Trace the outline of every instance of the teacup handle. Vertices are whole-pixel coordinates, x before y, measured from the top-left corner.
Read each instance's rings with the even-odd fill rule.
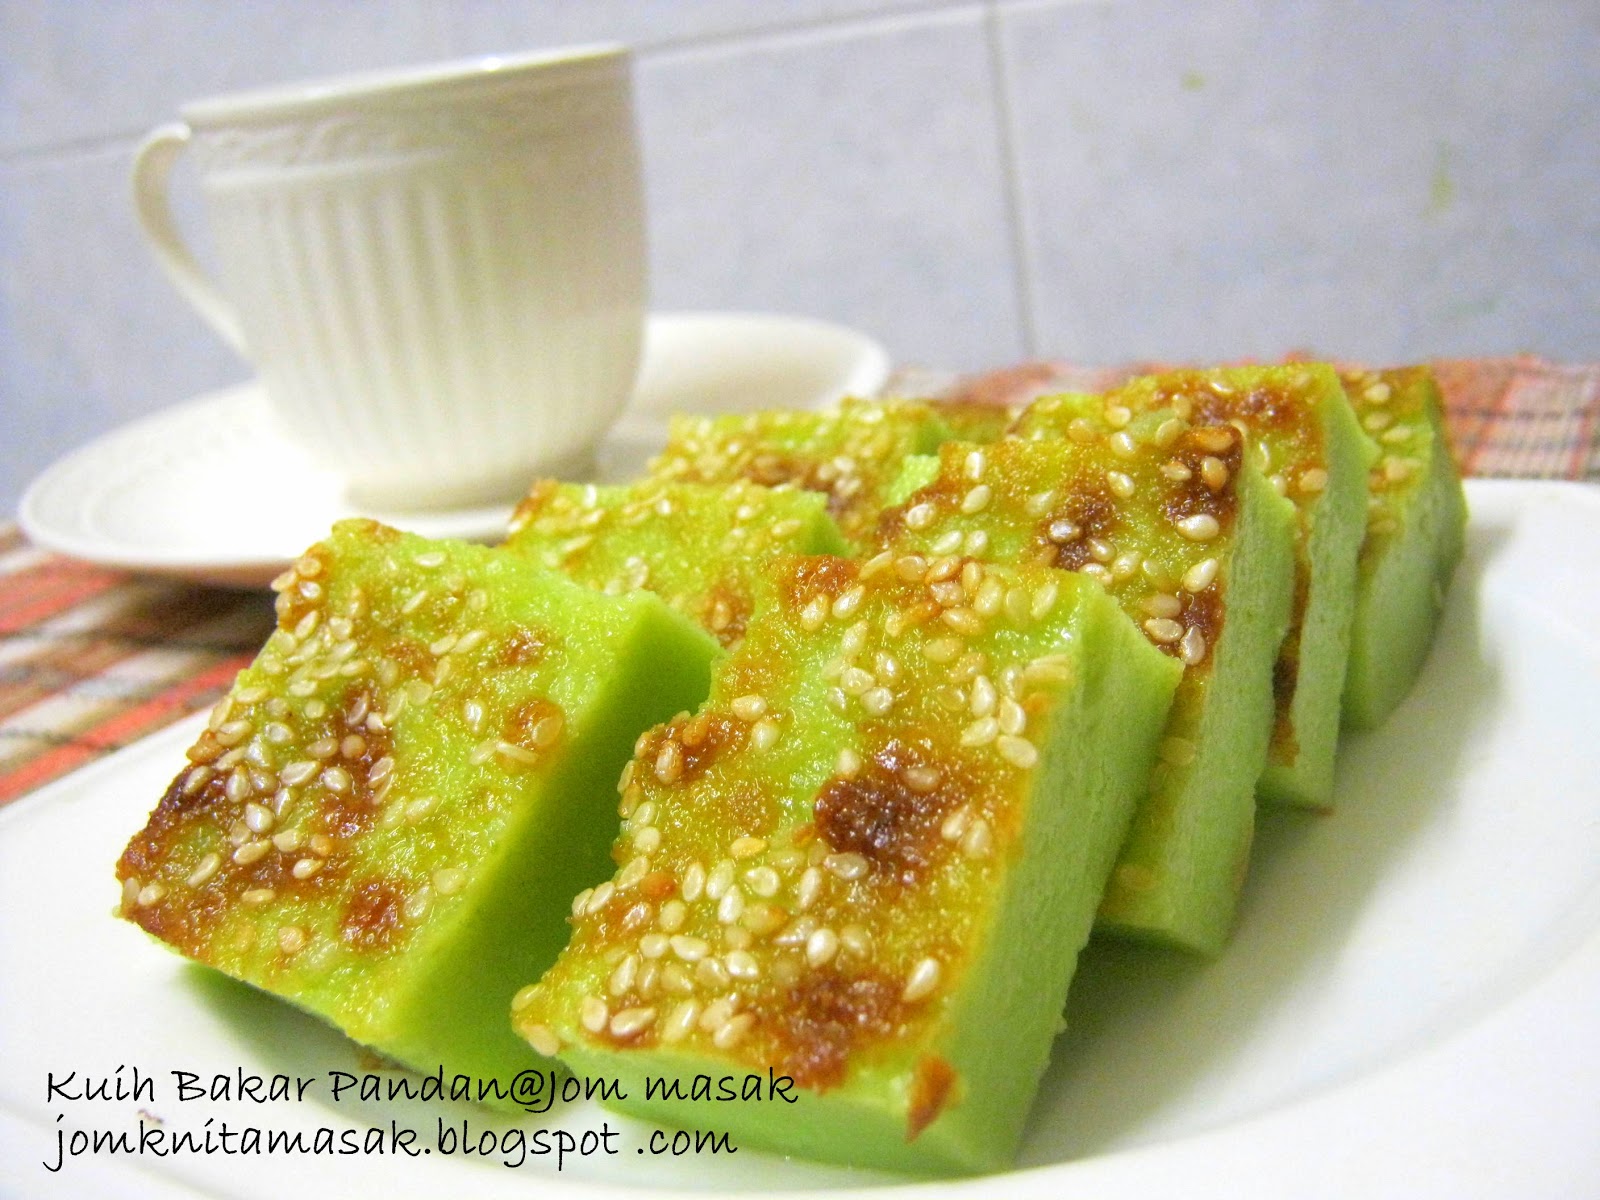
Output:
[[[169,196],[170,175],[177,158],[191,140],[191,129],[180,121],[155,128],[136,150],[132,171],[133,198],[139,221],[158,261],[177,290],[230,346],[246,357],[250,356],[235,310],[197,262],[182,237],[173,218]]]

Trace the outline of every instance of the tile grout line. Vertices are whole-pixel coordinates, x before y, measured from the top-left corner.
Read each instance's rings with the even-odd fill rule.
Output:
[[[1022,196],[1017,134],[1000,31],[1000,13],[994,0],[988,0],[984,21],[986,41],[992,77],[996,132],[1002,167],[1002,188],[1014,265],[1014,287],[1025,357],[1032,358],[1039,354],[1034,308],[1035,292],[1032,264],[1028,254],[1027,222]]]
[[[970,0],[915,0],[876,11],[775,23],[719,33],[667,38],[634,45],[636,59],[668,59],[705,52],[713,53],[742,45],[754,49],[815,38],[836,38],[853,36],[879,36],[926,20],[952,17],[976,8]]]

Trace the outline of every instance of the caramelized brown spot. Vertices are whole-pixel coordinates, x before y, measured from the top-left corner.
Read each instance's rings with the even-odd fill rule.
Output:
[[[1275,704],[1275,721],[1271,744],[1273,762],[1291,766],[1298,758],[1298,742],[1292,715],[1292,702],[1297,684],[1298,664],[1298,652],[1291,652],[1287,644],[1274,664],[1273,675],[1273,688]]]
[[[939,1116],[951,1098],[959,1076],[944,1058],[934,1055],[924,1055],[919,1060],[909,1089],[907,1117],[907,1142],[912,1141]]]
[[[1049,551],[1045,564],[1072,571],[1080,570],[1091,561],[1090,539],[1110,539],[1115,532],[1118,522],[1118,504],[1101,485],[1077,484],[1035,528],[1035,545]],[[1050,526],[1063,519],[1069,520],[1081,530],[1079,536],[1070,542],[1058,545],[1049,536]]]
[[[888,1038],[898,1033],[901,984],[874,973],[848,977],[827,970],[811,972],[778,999],[772,1019],[780,1030],[782,1071],[792,1077],[799,1086],[819,1091],[842,1082],[854,1047],[865,1042]]]
[[[415,639],[406,637],[395,637],[385,649],[384,654],[399,666],[402,679],[430,679],[437,663],[427,645]]]
[[[341,920],[341,935],[347,943],[364,950],[380,950],[388,947],[401,929],[404,903],[406,896],[403,885],[395,880],[383,877],[372,877],[361,881],[354,886]]]
[[[524,667],[536,665],[546,657],[549,649],[549,640],[542,632],[529,627],[523,627],[502,643],[499,654],[499,665],[506,667]]]
[[[536,740],[535,732],[540,723],[552,717],[565,719],[563,711],[554,701],[542,696],[536,696],[521,704],[508,713],[503,723],[500,736],[503,741],[535,752],[541,749]]]
[[[834,851],[859,853],[877,870],[911,886],[932,860],[941,843],[937,829],[952,804],[948,792],[948,779],[942,776],[940,786],[921,794],[908,788],[901,773],[939,761],[894,739],[873,755],[853,778],[833,778],[821,789],[815,804],[816,827]]]
[[[1206,647],[1216,647],[1224,626],[1226,614],[1225,600],[1218,586],[1214,583],[1198,594],[1182,593],[1181,623],[1188,629],[1194,629],[1204,638]],[[1156,643],[1159,648],[1171,654],[1181,654],[1181,644],[1175,643]],[[1208,652],[1202,664],[1207,670],[1215,661],[1215,655]]]
[[[1214,516],[1224,531],[1229,527],[1235,511],[1237,494],[1234,484],[1243,461],[1243,441],[1236,430],[1227,425],[1187,429],[1172,447],[1173,457],[1190,469],[1191,477],[1186,481],[1172,483],[1161,508],[1167,520],[1174,523],[1188,517],[1204,514]],[[1202,462],[1208,456],[1218,458],[1228,470],[1229,484],[1214,492],[1203,480]],[[1208,440],[1222,429],[1231,435],[1229,446],[1221,449],[1213,448]]]
[[[724,580],[716,585],[707,593],[700,617],[700,623],[727,649],[743,639],[752,610],[751,599],[736,581]]]
[[[510,523],[512,528],[519,529],[534,517],[560,495],[560,485],[558,481],[549,479],[542,479],[535,482],[524,499],[519,503],[512,516]]]
[[[651,902],[658,903],[671,897],[677,890],[676,878],[669,872],[663,871],[655,871],[646,875],[638,886],[639,893]]]
[[[854,560],[828,555],[800,557],[791,561],[791,567],[780,584],[785,599],[790,609],[799,610],[819,595],[826,596],[830,601],[848,589],[856,580],[859,564]]]
[[[712,712],[701,712],[679,726],[679,738],[681,750],[681,780],[693,779],[702,773],[724,753],[741,747],[747,733],[743,722],[725,714]]]

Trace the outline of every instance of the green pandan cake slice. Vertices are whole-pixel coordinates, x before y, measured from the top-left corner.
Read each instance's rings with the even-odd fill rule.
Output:
[[[651,593],[606,597],[501,551],[404,535],[372,522],[342,522],[278,581],[279,626],[215,711],[177,777],[119,862],[123,915],[190,958],[293,1002],[403,1064],[506,1081],[533,1058],[504,1020],[509,997],[553,960],[567,937],[563,918],[572,892],[603,870],[617,824],[608,796],[640,730],[704,699],[717,644]]]
[[[1097,397],[1079,397],[1069,436],[1005,437],[983,448],[947,443],[936,458],[914,459],[901,483],[920,486],[883,518],[882,531],[902,550],[893,569],[914,576],[953,559],[1040,563],[1083,572],[1099,580],[1156,647],[1187,666],[1163,735],[1162,752],[1102,901],[1096,929],[1173,944],[1208,955],[1220,950],[1230,930],[1254,832],[1255,792],[1274,722],[1273,667],[1289,618],[1294,572],[1294,511],[1243,453],[1241,434],[1230,426],[1194,427],[1168,410],[1139,414],[1118,430],[1106,423]]]
[[[999,1169],[1011,1161],[1058,1023],[1068,983],[1136,800],[1144,789],[1181,667],[1156,649],[1088,577],[1037,567],[958,563],[942,578],[906,580],[888,558],[795,558],[773,576],[778,600],[758,613],[740,646],[718,665],[707,705],[643,736],[620,784],[624,829],[612,853],[619,869],[573,900],[573,939],[554,967],[513,1001],[515,1027],[542,1053],[557,1054],[576,1072],[622,1080],[627,1113],[731,1132],[735,1141],[804,1157],[921,1173]],[[719,1104],[694,1098],[695,1077],[770,1078],[792,1079],[797,1102]]]
[[[1320,363],[1180,371],[1138,378],[1101,397],[1105,416],[1114,425],[1128,422],[1137,414],[1168,409],[1197,424],[1236,424],[1247,436],[1250,451],[1278,491],[1294,503],[1297,517],[1296,588],[1289,631],[1280,648],[1274,679],[1276,717],[1266,765],[1257,788],[1262,799],[1290,805],[1325,808],[1331,805],[1340,715],[1356,595],[1356,563],[1366,524],[1367,474],[1377,450],[1362,431],[1333,369]],[[1070,434],[1080,401],[1047,396],[1031,404],[1013,427],[1018,434]]]
[[[770,487],[791,487],[826,495],[827,508],[849,546],[858,547],[869,537],[886,492],[908,455],[931,453],[950,433],[932,406],[920,402],[848,400],[831,411],[771,411],[719,416],[673,416],[667,447],[651,465],[651,476],[661,480],[708,484],[727,484],[742,480]]]
[[[1461,480],[1450,448],[1439,392],[1430,368],[1419,366],[1388,371],[1343,373],[1342,380],[1364,428],[1378,443],[1383,455],[1371,471],[1367,532],[1360,558],[1349,670],[1344,693],[1344,719],[1355,728],[1377,727],[1407,695],[1428,654],[1449,583],[1463,551],[1467,511]]]
[[[613,595],[640,589],[652,590],[727,646],[737,643],[750,619],[760,583],[774,558],[785,554],[844,553],[846,548],[826,509],[827,497],[815,492],[768,488],[742,481],[720,486],[645,481],[627,486],[582,485],[540,481],[514,512],[505,548]]]

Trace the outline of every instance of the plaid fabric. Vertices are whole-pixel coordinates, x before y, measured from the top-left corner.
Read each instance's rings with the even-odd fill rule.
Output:
[[[271,595],[135,577],[41,552],[25,543],[14,527],[0,525],[0,806],[76,768],[216,702],[275,624]],[[1468,474],[1537,478],[1600,479],[1600,366],[1561,366],[1530,358],[1443,361],[1435,364],[1459,458]],[[1105,390],[1151,365],[1088,368],[1059,363],[1035,363],[970,378],[912,370],[899,372],[886,390],[905,395],[941,394],[984,403],[1015,405],[1051,390]]]

